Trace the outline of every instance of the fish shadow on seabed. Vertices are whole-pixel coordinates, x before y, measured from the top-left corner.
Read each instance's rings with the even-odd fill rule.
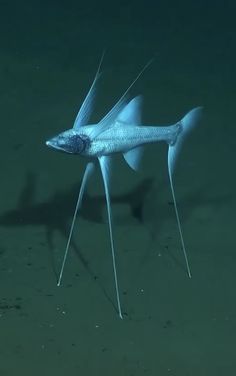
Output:
[[[56,271],[56,262],[54,252],[55,249],[53,240],[53,236],[56,230],[66,238],[68,237],[69,229],[75,203],[81,182],[78,182],[65,191],[57,193],[49,197],[46,202],[36,203],[37,179],[35,173],[27,173],[25,185],[20,195],[15,209],[9,210],[0,215],[0,226],[7,227],[40,226],[44,226],[46,230],[47,243],[50,250],[50,256],[52,267],[56,277],[58,277],[58,271]],[[146,197],[150,191],[154,180],[146,178],[139,185],[127,193],[116,195],[111,195],[112,205],[128,205],[132,217],[140,223],[143,223],[143,209]],[[88,221],[98,223],[103,223],[105,219],[104,212],[106,205],[105,195],[98,195],[92,196],[85,192],[82,206],[78,216]],[[72,239],[71,245],[82,264],[93,279],[97,279],[95,273],[91,269],[88,262],[82,253],[77,243]]]
[[[81,182],[76,183],[67,190],[53,195],[45,202],[37,203],[35,198],[36,194],[36,186],[37,180],[35,174],[28,173],[24,187],[20,195],[16,208],[5,212],[0,215],[0,226],[6,227],[37,226],[45,226],[47,242],[50,252],[51,266],[57,279],[58,277],[58,271],[56,267],[55,252],[53,238],[54,232],[57,231],[67,239],[76,199]],[[145,254],[145,259],[149,258],[152,247],[161,231],[162,225],[172,217],[175,222],[173,203],[171,200],[167,200],[158,201],[156,205],[156,191],[161,192],[165,189],[161,185],[157,187],[154,183],[154,179],[147,178],[127,193],[111,196],[112,205],[127,205],[131,215],[137,222],[146,226],[150,234],[150,241]],[[181,207],[183,222],[187,221],[194,209],[200,205],[213,206],[225,203],[225,199],[230,199],[230,197],[207,197],[206,192],[206,187],[202,187],[197,190],[190,192],[181,199],[177,201]],[[88,221],[96,223],[102,223],[106,220],[104,214],[106,204],[105,195],[96,195],[92,196],[85,192],[83,203],[78,216]],[[105,288],[98,279],[95,272],[91,267],[88,260],[86,259],[77,243],[72,239],[71,245],[81,263],[92,279],[96,281],[109,301],[115,306],[111,298],[108,294]],[[177,256],[166,246],[165,251],[169,255],[180,268],[185,269],[184,263],[180,263]],[[121,225],[122,221],[119,222],[114,225]],[[127,219],[125,218],[124,224],[127,224]],[[155,204],[152,203],[155,196]],[[142,264],[146,260],[141,260]]]

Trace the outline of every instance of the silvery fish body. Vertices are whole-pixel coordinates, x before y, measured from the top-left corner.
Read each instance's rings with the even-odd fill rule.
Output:
[[[174,143],[180,130],[180,124],[175,125],[166,127],[152,126],[135,126],[129,125],[118,121],[107,130],[101,134],[91,142],[85,150],[82,155],[94,157],[92,156],[110,155],[114,153],[124,153],[130,150],[145,144],[152,143],[160,141],[165,141],[168,143]],[[84,130],[86,131],[87,126]],[[89,135],[89,128],[88,133]]]
[[[61,133],[47,142],[47,145],[62,151],[73,154],[78,154],[89,157],[98,157],[104,155],[110,155],[116,153],[125,153],[132,149],[133,149],[145,144],[161,141],[166,141],[169,145],[174,144],[181,129],[181,122],[171,126],[138,126],[130,124],[117,120],[106,130],[93,139],[91,136],[95,127],[99,127],[99,124],[88,125],[77,130],[72,129]]]

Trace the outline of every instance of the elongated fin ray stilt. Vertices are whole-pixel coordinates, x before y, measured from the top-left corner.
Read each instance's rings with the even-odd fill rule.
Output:
[[[111,207],[109,191],[109,171],[110,157],[108,156],[100,156],[99,159],[103,180],[105,192],[107,208],[108,221],[109,227],[110,243],[111,245],[112,257],[114,276],[116,293],[118,309],[119,316],[122,320],[124,318],[123,317],[121,309],[120,298],[118,281],[117,276],[116,260],[115,255],[114,241],[113,239],[112,220]]]
[[[94,166],[95,167],[93,162],[89,162],[86,167],[83,177],[79,193],[78,198],[75,209],[69,234],[65,251],[61,268],[57,284],[57,287],[61,285],[62,276],[64,271],[65,263],[67,258],[70,245],[74,227],[77,214],[82,202],[83,197],[86,184],[89,178],[94,170]]]
[[[191,278],[191,272],[187,255],[185,244],[183,236],[181,224],[178,211],[175,195],[172,176],[170,168],[168,168],[170,185],[171,189],[174,206],[176,217],[178,228],[180,236],[181,244],[184,255],[185,260],[188,274],[189,278]]]
[[[101,65],[106,51],[103,51],[96,73],[94,79],[90,88],[83,102],[77,115],[73,125],[73,129],[77,130],[81,127],[87,124],[90,118],[93,108],[94,101],[97,81],[99,78],[101,73],[100,72]],[[68,239],[62,265],[58,279],[57,286],[60,286],[65,264],[67,257],[70,244],[72,236],[74,226],[78,210],[79,210],[82,200],[86,183],[94,168],[94,164],[91,162],[87,164],[84,174],[79,194],[72,221],[72,222]]]
[[[178,210],[176,200],[174,188],[173,183],[173,174],[176,161],[178,155],[182,145],[182,143],[191,130],[199,123],[200,118],[202,114],[202,107],[197,107],[187,113],[184,117],[179,123],[180,128],[180,132],[174,144],[170,144],[168,150],[168,171],[170,183],[174,206],[180,238],[186,264],[188,275],[191,279],[191,272],[189,263],[185,244]]]

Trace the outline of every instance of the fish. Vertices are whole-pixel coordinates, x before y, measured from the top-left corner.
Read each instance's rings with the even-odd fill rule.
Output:
[[[191,279],[191,273],[184,240],[175,194],[173,180],[173,175],[176,162],[179,153],[184,139],[199,122],[202,112],[202,107],[197,107],[188,112],[182,119],[171,125],[144,125],[141,120],[142,96],[137,96],[130,100],[127,93],[153,61],[153,59],[149,60],[129,86],[121,97],[106,115],[97,123],[89,123],[93,111],[97,82],[101,75],[101,65],[103,60],[104,54],[103,54],[93,81],[91,86],[79,110],[72,127],[60,133],[46,141],[47,146],[55,150],[70,154],[78,155],[89,159],[85,169],[73,217],[57,285],[60,286],[65,265],[72,237],[75,221],[82,202],[86,185],[96,166],[96,161],[100,162],[99,163],[103,180],[106,201],[109,231],[117,305],[117,311],[121,319],[123,319],[123,312],[121,308],[120,293],[117,274],[116,257],[113,233],[113,228],[110,193],[111,161],[114,154],[122,154],[127,163],[133,171],[138,171],[143,152],[144,146],[151,143],[166,142],[168,146],[167,160],[169,180],[182,249],[184,254],[188,275]]]

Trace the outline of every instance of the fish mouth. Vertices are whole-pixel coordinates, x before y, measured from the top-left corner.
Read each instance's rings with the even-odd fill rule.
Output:
[[[51,149],[56,150],[56,151],[70,154],[74,154],[72,152],[67,150],[65,147],[58,144],[58,140],[56,136],[55,138],[50,139],[45,142],[46,146],[47,146]]]
[[[46,146],[51,147],[52,145],[50,140],[48,140],[45,142]]]
[[[46,146],[48,146],[50,148],[55,148],[56,146],[54,142],[52,141],[54,140],[48,140],[45,142]]]
[[[62,148],[59,146],[58,146],[57,142],[54,141],[54,139],[49,139],[51,140],[48,140],[45,142],[46,146],[52,149],[62,151]]]

